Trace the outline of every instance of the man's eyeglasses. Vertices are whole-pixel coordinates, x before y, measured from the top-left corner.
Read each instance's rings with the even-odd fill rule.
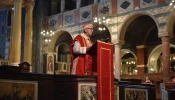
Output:
[[[88,29],[93,30],[93,28],[85,28]]]

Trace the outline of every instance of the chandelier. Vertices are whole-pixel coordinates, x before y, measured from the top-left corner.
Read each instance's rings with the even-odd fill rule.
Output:
[[[44,38],[44,40],[46,43],[51,42],[51,39],[50,39],[52,35],[53,37],[54,33],[52,30],[48,31],[43,30],[42,32],[41,30],[41,34]]]
[[[175,5],[175,0],[172,0],[169,5],[172,6],[174,5],[174,9],[175,7],[174,3]]]
[[[105,31],[106,29],[105,25],[109,23],[110,19],[108,18],[110,13],[110,3],[109,5],[108,0],[101,0],[103,3],[99,6],[98,11],[98,17],[94,17],[94,21],[93,19],[94,23],[98,23],[98,27],[99,25],[98,30],[101,31]]]
[[[110,19],[105,17],[106,16],[100,17],[99,18],[95,17],[94,18],[94,23],[98,23],[99,27],[98,30],[103,31],[107,29],[105,27],[104,24],[109,24],[107,23],[111,20]]]

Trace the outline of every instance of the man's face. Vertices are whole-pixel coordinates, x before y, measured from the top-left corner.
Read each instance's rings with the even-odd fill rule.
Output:
[[[92,35],[93,31],[93,25],[89,24],[85,30],[85,31],[90,37]]]

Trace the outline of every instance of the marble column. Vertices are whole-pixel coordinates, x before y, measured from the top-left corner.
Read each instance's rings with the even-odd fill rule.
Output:
[[[11,65],[16,66],[20,66],[18,65],[20,62],[21,46],[21,25],[22,9],[22,4],[23,0],[14,0],[14,16],[13,23],[14,29],[13,27],[13,32],[12,36],[11,41],[13,45],[10,45],[10,52],[12,53],[11,58]]]
[[[76,0],[76,9],[80,8],[81,6],[81,0]]]
[[[114,60],[114,67],[115,65],[114,72],[114,77],[119,80],[120,80],[121,72],[121,46],[122,45],[118,44],[113,45],[115,46]]]
[[[145,54],[146,50],[146,46],[144,45],[139,45],[141,46],[136,46],[137,50],[137,54],[136,52],[137,58],[137,66],[138,74],[148,73],[147,72],[146,59],[147,59],[146,56],[146,52]]]
[[[12,38],[14,37],[12,37],[14,34],[14,27],[13,23],[14,15],[14,9],[12,7],[11,12],[11,30],[10,39],[10,43],[9,56],[9,64],[13,63],[12,62],[12,44],[13,46]]]
[[[25,21],[26,21],[25,25],[26,23],[25,28],[25,32],[24,47],[24,62],[29,62],[27,63],[32,64],[32,39],[33,31],[32,26],[33,28],[33,21],[32,23],[33,19],[33,12],[34,2],[26,2],[25,8],[26,10],[26,18]]]
[[[163,66],[162,64],[163,69],[162,67],[163,71],[163,77],[162,75],[163,79],[163,82],[169,82],[170,76],[170,37],[161,37],[162,41],[162,62]]]
[[[64,12],[65,8],[65,0],[61,0],[61,12]]]

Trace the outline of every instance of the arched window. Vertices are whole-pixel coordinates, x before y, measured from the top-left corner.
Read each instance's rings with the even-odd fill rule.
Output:
[[[122,74],[126,74],[130,75],[137,74],[136,60],[134,56],[130,53],[126,54],[122,57]]]
[[[56,63],[57,63],[55,67],[55,70],[57,74],[65,73],[69,73],[70,72],[70,68],[71,60],[69,48],[68,44],[66,42],[62,43],[64,42],[60,43],[57,47],[57,51],[56,49],[57,53],[57,59]]]
[[[134,52],[128,49],[122,49],[121,54],[122,63],[121,64],[122,68],[121,66],[121,71],[122,75],[136,75],[138,71],[137,68],[137,60],[136,56]]]

